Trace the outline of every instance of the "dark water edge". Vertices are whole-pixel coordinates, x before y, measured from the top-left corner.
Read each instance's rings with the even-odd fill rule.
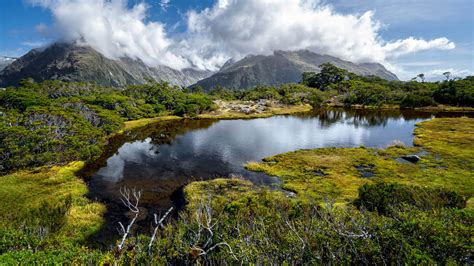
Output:
[[[126,211],[120,201],[119,187],[137,188],[144,191],[140,203],[143,213],[137,224],[139,232],[147,233],[151,228],[151,219],[154,213],[163,213],[172,205],[175,209],[171,217],[176,218],[185,204],[183,188],[190,182],[218,178],[238,177],[250,180],[257,185],[263,185],[278,188],[281,182],[278,177],[271,177],[264,174],[247,171],[243,167],[243,163],[253,160],[259,161],[265,157],[294,150],[324,147],[355,147],[363,145],[369,147],[383,147],[394,141],[400,141],[408,146],[412,146],[413,132],[416,123],[436,117],[454,117],[465,116],[474,117],[474,113],[426,112],[409,110],[327,109],[320,109],[309,112],[285,116],[245,120],[188,119],[177,121],[164,121],[112,137],[103,153],[97,161],[86,166],[80,174],[87,183],[89,189],[88,198],[104,203],[108,208],[104,216],[105,222],[99,233],[91,237],[90,241],[96,247],[108,247],[118,239],[118,221],[127,222]]]

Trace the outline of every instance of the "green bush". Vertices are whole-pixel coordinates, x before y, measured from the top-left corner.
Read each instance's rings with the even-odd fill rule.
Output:
[[[464,106],[474,106],[474,76],[469,76],[464,79],[460,80],[453,80],[445,81],[440,84],[438,89],[433,92],[433,96],[436,101],[443,104],[455,105]]]
[[[354,202],[357,207],[366,209],[370,211],[377,211],[382,214],[389,214],[395,209],[400,207],[404,204],[412,205],[422,210],[430,210],[436,208],[464,208],[466,205],[466,199],[454,191],[448,191],[441,188],[436,189],[432,189],[403,185],[395,183],[385,183],[381,182],[374,184],[365,184],[359,188],[359,196]]]

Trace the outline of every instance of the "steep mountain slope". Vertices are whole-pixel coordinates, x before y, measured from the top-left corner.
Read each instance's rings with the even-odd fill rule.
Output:
[[[152,78],[158,81],[163,80],[175,85],[184,86],[190,85],[212,74],[211,72],[186,69],[179,71],[165,66],[149,67],[141,61],[128,58],[123,58],[119,60],[112,60],[105,57],[100,53],[89,47],[78,46],[70,44],[54,44],[44,49],[35,49],[15,61],[0,72],[0,86],[16,85],[21,79],[30,77],[37,81],[52,79],[67,81],[85,81],[107,86],[123,86],[131,84],[140,84],[146,82],[146,78]]]
[[[300,82],[302,72],[320,72],[319,65],[329,62],[341,68],[362,76],[374,75],[389,80],[397,80],[396,75],[386,70],[384,66],[380,64],[372,63],[357,64],[327,55],[322,55],[311,52],[307,50],[293,51],[275,51],[273,55],[266,56],[260,55],[250,55],[237,62],[229,61],[215,74],[205,79],[199,81],[193,86],[198,85],[207,90],[218,85],[229,88],[244,89],[259,85],[277,85],[294,82]]]

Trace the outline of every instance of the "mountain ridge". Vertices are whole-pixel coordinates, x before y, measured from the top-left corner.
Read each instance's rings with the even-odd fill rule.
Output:
[[[338,67],[345,69],[353,73],[363,76],[377,76],[389,80],[398,80],[397,76],[386,69],[383,65],[376,63],[365,63],[357,64],[328,55],[323,55],[312,52],[308,50],[299,50],[295,51],[276,51],[271,55],[249,55],[238,61],[229,61],[216,73],[209,77],[199,81],[192,86],[200,86],[207,90],[211,89],[212,87],[219,86],[236,89],[245,89],[260,85],[280,85],[286,83],[292,83],[299,82],[303,72],[320,72],[319,66],[324,63],[331,63]]]
[[[143,84],[150,78],[159,81],[163,80],[175,85],[186,87],[194,83],[203,78],[210,76],[213,72],[190,69],[177,70],[164,66],[150,67],[139,60],[125,57],[118,60],[109,59],[97,51],[89,47],[63,43],[56,43],[48,47],[41,49],[34,49],[7,66],[0,73],[0,86],[4,86],[17,85],[22,78],[32,78],[36,81],[41,81],[50,79],[66,81],[82,81],[95,83],[100,85],[121,87],[133,84]]]
[[[21,79],[32,78],[38,82],[45,80],[80,81],[93,83],[106,86],[121,87],[129,85],[146,83],[150,78],[159,81],[165,81],[171,84],[186,87],[202,86],[206,91],[216,86],[238,89],[245,89],[261,85],[278,85],[299,82],[303,72],[320,72],[319,65],[329,62],[356,74],[364,76],[373,75],[392,80],[398,79],[394,74],[385,69],[383,65],[375,63],[365,63],[357,64],[328,55],[321,55],[308,50],[286,51],[277,50],[271,55],[249,55],[239,60],[230,59],[216,72],[196,70],[191,68],[178,70],[165,66],[149,67],[140,60],[124,57],[117,60],[110,59],[90,47],[64,43],[55,43],[45,48],[34,49],[16,60],[9,60],[4,69],[0,71],[0,87],[18,85]]]

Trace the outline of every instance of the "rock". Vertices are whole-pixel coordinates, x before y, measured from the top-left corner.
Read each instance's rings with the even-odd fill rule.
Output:
[[[241,106],[239,110],[239,112],[247,114],[250,114],[251,112],[251,110],[249,106]]]
[[[374,174],[373,170],[375,166],[376,165],[370,164],[368,165],[362,165],[356,166],[356,168],[359,172],[361,174],[362,178],[370,178],[374,177],[375,174]]]
[[[420,161],[421,158],[417,155],[405,155],[407,156],[402,156],[401,158],[409,162],[414,163],[418,163],[416,162]]]

